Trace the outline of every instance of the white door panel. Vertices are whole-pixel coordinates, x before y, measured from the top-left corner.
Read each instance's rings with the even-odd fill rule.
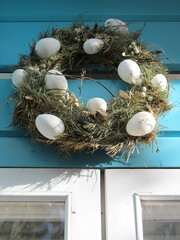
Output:
[[[133,240],[137,239],[138,231],[136,232],[135,218],[138,216],[138,211],[136,216],[135,213],[135,200],[136,196],[176,196],[180,195],[180,169],[111,169],[109,170],[105,170],[105,199],[106,221],[106,240]],[[141,231],[141,225],[137,226],[137,230]]]
[[[13,218],[17,215],[18,220],[21,218],[23,209],[28,209],[28,213],[30,213],[30,217],[26,217],[30,221],[32,217],[37,218],[33,207],[35,206],[41,217],[45,216],[49,214],[49,210],[48,208],[44,211],[42,206],[36,203],[42,202],[42,203],[47,206],[49,201],[51,206],[53,202],[65,202],[65,229],[65,240],[93,240],[101,240],[101,217],[100,194],[100,170],[70,169],[41,169],[33,168],[35,169],[5,168],[0,170],[0,204],[3,208],[3,204],[9,210],[3,212],[4,216],[8,215],[10,211],[12,216],[8,216],[8,219]],[[55,221],[58,217],[58,214],[55,214],[58,205],[54,204],[54,209]],[[22,205],[21,210],[18,210],[20,205]],[[12,202],[16,207],[12,208]],[[62,215],[64,211],[61,209]]]

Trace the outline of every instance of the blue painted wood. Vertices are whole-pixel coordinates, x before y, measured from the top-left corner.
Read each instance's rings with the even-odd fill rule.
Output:
[[[139,149],[141,154],[137,154],[132,155],[128,162],[118,156],[113,159],[107,156],[104,151],[98,151],[93,154],[82,153],[74,154],[69,158],[64,158],[57,153],[54,149],[50,149],[40,144],[33,144],[29,138],[15,137],[0,137],[0,166],[3,167],[62,167],[79,168],[83,167],[88,168],[116,168],[123,167],[121,168],[158,167],[180,167],[180,147],[179,149],[180,141],[180,137],[162,137],[158,139],[158,145],[161,152],[156,153],[156,146],[154,146],[154,150],[152,152],[152,148],[147,147],[144,149]]]
[[[1,54],[0,63],[0,72],[13,72],[13,65],[17,64],[20,54],[28,54],[29,50],[29,43],[32,43],[32,39],[37,39],[38,34],[43,31],[49,29],[54,26],[58,26],[59,28],[66,27],[72,24],[67,22],[0,22],[1,37],[0,40],[0,50]],[[176,54],[180,51],[179,37],[172,37],[176,32],[176,36],[180,36],[180,22],[148,22],[144,30],[141,38],[143,42],[147,43],[152,50],[156,49],[165,51],[164,58],[168,57],[171,60],[177,64],[172,64],[172,62],[166,59],[162,62],[169,65],[167,66],[174,71],[180,71],[180,54]],[[136,23],[129,25],[130,30],[133,31],[142,28],[144,23]]]
[[[107,19],[112,18],[120,19],[128,24],[130,24],[134,22],[179,22],[180,20],[180,16],[178,15],[128,15],[130,14],[125,15],[121,14],[122,15],[105,14],[107,15],[84,15],[84,17],[83,17],[86,21],[87,22],[102,22]],[[70,22],[70,23],[78,20],[80,16],[80,14],[77,15],[61,15],[53,16],[55,15],[49,16],[0,16],[0,22]]]
[[[11,126],[12,122],[12,116],[14,108],[14,105],[12,100],[12,96],[11,96],[14,92],[14,88],[11,84],[11,80],[7,80],[0,79],[0,137],[5,136],[20,136],[18,135],[24,136],[25,134],[25,132],[19,127],[13,127]]]
[[[169,132],[168,134],[175,134],[171,132],[176,132],[180,131],[180,120],[179,122],[180,116],[180,99],[179,101],[180,93],[180,81],[178,80],[172,80],[170,81],[171,89],[171,93],[169,97],[170,103],[174,104],[173,105],[173,109],[167,113],[163,116],[159,118],[159,122],[161,125],[167,127],[163,130],[167,135],[167,132]]]
[[[159,16],[163,16],[167,20],[169,16],[173,16],[179,17],[180,2],[176,0],[172,4],[167,0],[161,0],[157,1],[155,0],[147,1],[141,0],[137,1],[129,0],[130,1],[114,0],[111,1],[107,0],[75,1],[73,0],[59,1],[39,0],[38,1],[34,0],[29,1],[17,0],[15,2],[12,0],[5,1],[0,1],[0,20],[3,21],[54,21],[61,20],[59,21],[69,20],[73,20],[80,14],[84,14],[87,16],[91,16],[91,19],[103,19],[107,17],[115,17],[122,18],[122,16]],[[71,17],[74,16],[74,18]]]
[[[11,122],[12,117],[11,114],[13,110],[13,104],[12,106],[11,101],[8,97],[11,93],[12,92],[12,88],[10,82],[10,80],[1,80],[0,78],[0,120],[1,118],[0,125],[0,132],[7,130],[11,131],[12,129],[13,128],[9,128],[9,126]]]

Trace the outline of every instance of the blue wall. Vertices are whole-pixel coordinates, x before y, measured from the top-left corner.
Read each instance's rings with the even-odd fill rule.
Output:
[[[141,40],[150,44],[151,49],[164,49],[166,57],[170,58],[175,64],[168,60],[164,60],[171,72],[180,72],[180,46],[179,42],[180,34],[180,2],[175,0],[171,6],[169,1],[145,1],[141,0],[137,2],[132,0],[128,1],[105,0],[79,1],[68,0],[64,1],[4,1],[0,0],[0,29],[1,33],[0,42],[0,72],[11,72],[14,64],[16,64],[21,53],[28,53],[28,43],[32,42],[32,39],[37,37],[38,33],[53,26],[65,27],[78,17],[79,14],[84,14],[87,20],[90,24],[97,21],[102,24],[107,18],[118,18],[129,23],[130,30],[134,30],[143,27],[145,20],[146,24]],[[142,149],[140,155],[135,154],[129,160],[127,164],[124,158],[123,160],[118,157],[114,159],[109,158],[103,151],[98,151],[92,155],[87,153],[75,154],[69,159],[65,159],[53,150],[38,144],[32,143],[30,139],[26,137],[22,129],[9,127],[12,118],[13,104],[11,103],[7,105],[8,100],[7,96],[11,94],[13,90],[10,80],[4,79],[0,80],[0,166],[19,167],[92,167],[110,168],[115,167],[180,167],[180,148],[178,147],[180,143],[180,125],[179,121],[180,117],[179,105],[180,87],[180,82],[171,78],[172,87],[171,102],[176,103],[174,108],[166,117],[161,119],[160,123],[168,128],[165,131],[163,136],[158,138],[158,144],[161,152],[156,153],[156,147]],[[83,89],[84,101],[91,97],[98,96],[108,99],[110,96],[101,88],[97,88],[95,93],[93,83],[87,82]],[[115,93],[120,89],[125,89],[126,85],[115,79],[111,81],[101,80]],[[78,94],[77,84],[72,83],[69,88]],[[93,94],[88,93],[93,92]]]

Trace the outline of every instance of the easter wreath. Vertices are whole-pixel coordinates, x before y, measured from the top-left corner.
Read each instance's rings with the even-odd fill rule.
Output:
[[[119,153],[123,155],[128,154],[128,157],[141,144],[145,144],[149,145],[154,142],[158,131],[158,117],[171,109],[171,105],[168,101],[169,89],[169,85],[166,78],[167,74],[167,70],[158,58],[160,51],[149,51],[148,47],[139,40],[140,31],[130,33],[126,24],[120,20],[114,19],[108,19],[103,26],[96,24],[92,27],[80,22],[76,22],[70,27],[62,29],[55,28],[40,34],[38,41],[33,43],[30,47],[30,55],[21,55],[19,62],[12,76],[12,82],[16,89],[16,93],[14,99],[16,103],[13,118],[13,125],[18,124],[25,128],[34,141],[43,143],[53,146],[61,152],[67,154],[89,148],[92,152],[100,148],[103,149],[112,157]],[[118,72],[120,79],[128,83],[129,90],[125,92],[120,90],[118,95],[113,97],[108,103],[98,96],[89,100],[85,106],[72,92],[68,91],[68,78],[81,80],[88,79],[92,80],[100,84],[113,95],[110,91],[97,80],[85,76],[92,64],[96,64],[111,72]]]

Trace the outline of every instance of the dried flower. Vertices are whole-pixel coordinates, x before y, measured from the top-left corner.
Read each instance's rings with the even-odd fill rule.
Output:
[[[144,92],[148,91],[147,90],[147,87],[143,87],[142,90]]]
[[[152,95],[151,97],[150,95],[148,98],[148,101],[152,101],[153,99]]]

